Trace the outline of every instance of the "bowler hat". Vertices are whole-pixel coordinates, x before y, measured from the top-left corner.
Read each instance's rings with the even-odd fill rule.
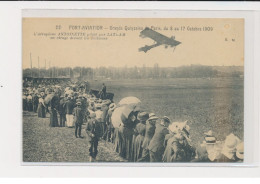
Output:
[[[170,119],[166,116],[165,116],[161,119],[165,121],[163,122],[170,123]]]

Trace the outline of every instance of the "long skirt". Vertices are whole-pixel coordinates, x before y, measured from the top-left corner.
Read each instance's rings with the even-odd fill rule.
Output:
[[[119,153],[120,156],[122,153],[122,136],[120,131],[119,133],[119,128],[115,128],[114,133],[114,151],[118,153]]]
[[[130,161],[131,161],[131,157],[132,153],[131,155],[132,147],[132,140],[134,132],[135,131],[131,128],[123,127],[123,126],[119,128],[119,131],[122,137],[123,138],[118,140],[123,142],[118,144],[121,144],[121,151],[122,149],[120,156],[121,156],[126,159]]]
[[[37,111],[38,113],[38,117],[43,118],[47,117],[46,116],[45,107],[40,103],[39,102]]]
[[[144,138],[144,136],[140,134],[138,135],[137,135],[134,142],[133,143],[133,161],[135,162],[142,157],[142,153],[143,149],[142,146]]]
[[[74,121],[73,120],[74,118],[72,114],[66,114],[66,126],[69,127],[74,127]]]
[[[53,109],[50,111],[50,127],[59,127],[58,122],[57,111]]]
[[[28,109],[28,107],[27,100],[23,100],[23,111],[27,111]]]
[[[32,112],[33,110],[33,105],[32,101],[29,101],[28,104],[28,111]]]

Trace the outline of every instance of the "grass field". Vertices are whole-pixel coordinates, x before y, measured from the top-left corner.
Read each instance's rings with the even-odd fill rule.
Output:
[[[224,79],[218,78],[216,79],[175,79],[157,80],[153,79],[141,80],[120,80],[94,81],[90,82],[92,89],[100,89],[103,82],[105,82],[108,92],[113,92],[115,95],[114,100],[116,103],[125,96],[137,96],[142,102],[142,109],[148,112],[153,112],[160,117],[166,115],[173,121],[180,121],[189,120],[188,123],[191,129],[190,134],[194,145],[203,140],[203,133],[211,129],[215,134],[217,140],[224,140],[225,136],[232,132],[243,140],[244,122],[243,114],[244,110],[244,90],[243,79],[237,78]],[[74,129],[66,128],[50,128],[48,125],[49,122],[47,118],[43,119],[38,119],[34,114],[25,112],[23,116],[23,155],[24,161],[41,162],[85,162],[89,160],[88,155],[88,145],[86,139],[74,139]],[[113,145],[109,143],[101,142],[99,148],[98,161],[112,161],[116,162],[125,161],[113,152]]]

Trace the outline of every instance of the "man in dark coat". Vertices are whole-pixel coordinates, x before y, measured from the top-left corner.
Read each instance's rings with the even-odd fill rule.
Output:
[[[103,136],[101,137],[105,140],[106,140],[107,130],[106,118],[107,116],[108,110],[109,108],[107,104],[102,104],[101,109],[102,112],[101,117],[101,123],[103,131]]]
[[[66,118],[67,126],[69,127],[73,127],[73,113],[72,115],[74,107],[75,106],[73,100],[72,102],[71,96],[68,96],[68,100],[65,104]]]
[[[100,97],[101,99],[105,99],[106,95],[106,87],[104,83],[103,83]]]
[[[39,96],[38,98],[37,94],[33,94],[32,96],[33,106],[33,110],[36,114],[37,110],[39,101]]]
[[[96,119],[96,115],[95,113],[91,113],[90,116],[91,119],[87,122],[86,128],[86,132],[88,136],[88,138],[90,145],[89,151],[90,161],[91,162],[95,161],[98,151],[97,146],[98,148],[98,142],[102,136],[102,128],[100,122],[99,123]]]
[[[157,124],[156,127],[154,135],[150,142],[149,146],[148,146],[150,157],[150,162],[161,162],[162,160],[162,156],[164,152],[164,148],[165,150],[163,143],[164,145],[165,136],[169,133],[168,129],[167,129],[170,123],[170,121],[168,117],[164,116],[161,121],[160,124]]]
[[[138,158],[138,162],[149,162],[150,160],[149,150],[148,147],[151,140],[154,135],[156,126],[155,128],[156,120],[160,119],[157,117],[156,117],[154,113],[150,113],[149,116],[149,118],[146,123],[145,134],[144,140],[142,146],[143,149],[142,156],[139,160]]]
[[[76,105],[78,105],[74,108],[73,113],[75,125],[75,136],[77,139],[79,135],[79,138],[84,138],[81,135],[81,130],[83,122],[84,116],[83,110],[82,110],[81,106],[81,102],[77,102]]]
[[[50,116],[50,127],[57,127],[59,126],[58,121],[57,113],[58,109],[57,111],[59,104],[59,98],[57,94],[54,94],[54,95],[51,100],[50,103],[50,109],[51,107]],[[53,91],[50,92],[54,93]]]
[[[106,140],[109,142],[113,142],[114,144],[114,128],[112,124],[112,119],[111,121],[112,114],[115,108],[116,108],[116,104],[114,103],[113,103],[109,105],[109,109],[106,117],[106,125],[107,129],[106,134]]]
[[[59,109],[60,121],[60,125],[61,127],[65,127],[66,115],[65,108],[65,104],[66,102],[64,96],[60,96]]]

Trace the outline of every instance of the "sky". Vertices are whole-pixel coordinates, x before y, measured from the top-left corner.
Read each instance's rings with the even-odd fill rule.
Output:
[[[23,39],[22,43],[23,55],[23,68],[30,68],[32,63],[32,67],[38,67],[38,59],[40,68],[45,67],[46,60],[46,67],[52,66],[59,67],[74,67],[78,66],[85,67],[95,67],[106,66],[121,67],[144,66],[150,67],[157,63],[162,67],[172,67],[195,64],[219,66],[244,66],[244,19],[219,19],[177,18],[132,18],[66,18],[23,18]],[[140,31],[146,27],[149,27],[162,34],[168,37],[174,36],[176,40],[182,42],[175,49],[170,47],[166,48],[162,45],[154,48],[150,50],[146,53],[137,51],[139,48],[148,45],[153,45],[154,41],[149,38],[140,38]],[[64,40],[64,34],[77,35],[72,40],[70,35]]]

